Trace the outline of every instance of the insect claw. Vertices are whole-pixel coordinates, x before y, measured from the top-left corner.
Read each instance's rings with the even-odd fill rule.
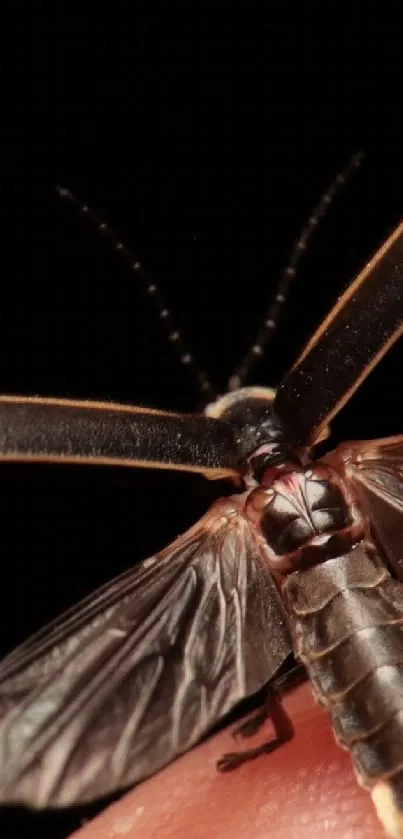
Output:
[[[219,772],[224,773],[231,771],[238,768],[243,764],[258,757],[263,754],[269,754],[276,750],[279,747],[285,743],[284,739],[277,738],[266,742],[255,748],[238,752],[226,753],[217,761],[217,768]]]

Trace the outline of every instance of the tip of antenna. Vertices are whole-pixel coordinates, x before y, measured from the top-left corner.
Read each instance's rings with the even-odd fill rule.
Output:
[[[68,197],[72,194],[71,193],[69,190],[58,185],[56,185],[55,190],[60,197]]]

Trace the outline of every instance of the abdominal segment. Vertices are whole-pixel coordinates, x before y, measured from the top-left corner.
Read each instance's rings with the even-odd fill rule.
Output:
[[[330,713],[338,744],[350,750],[357,776],[361,784],[370,790],[379,815],[389,836],[403,837],[403,585],[392,578],[370,543],[362,541],[346,554],[323,562],[305,571],[296,571],[285,578],[283,594],[289,615],[295,654],[307,669],[316,698]]]

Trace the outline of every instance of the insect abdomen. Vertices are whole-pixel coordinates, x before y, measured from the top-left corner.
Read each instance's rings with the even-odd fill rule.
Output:
[[[370,544],[361,542],[349,554],[328,560],[308,570],[291,573],[284,583],[284,595],[289,613],[295,653],[307,670],[317,699],[330,713],[336,737],[340,745],[350,750],[359,782],[371,791],[379,815],[389,835],[397,837],[403,836],[403,585],[391,577]]]

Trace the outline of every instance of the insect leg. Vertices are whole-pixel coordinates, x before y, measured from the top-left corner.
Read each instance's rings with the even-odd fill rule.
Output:
[[[217,767],[220,772],[227,772],[237,768],[244,763],[254,759],[261,755],[270,753],[294,737],[294,727],[281,702],[281,693],[300,682],[302,677],[306,678],[305,671],[298,664],[288,673],[274,680],[268,687],[268,693],[264,705],[251,717],[241,723],[233,732],[233,737],[248,738],[257,733],[266,720],[270,720],[274,726],[275,737],[254,748],[225,754],[217,761]]]
[[[246,739],[256,734],[260,729],[266,720],[271,718],[270,710],[270,695],[274,694],[282,694],[306,680],[306,671],[301,665],[295,664],[289,671],[277,677],[270,682],[269,693],[262,706],[255,713],[245,720],[244,720],[232,731],[232,735],[235,740],[240,739]]]

